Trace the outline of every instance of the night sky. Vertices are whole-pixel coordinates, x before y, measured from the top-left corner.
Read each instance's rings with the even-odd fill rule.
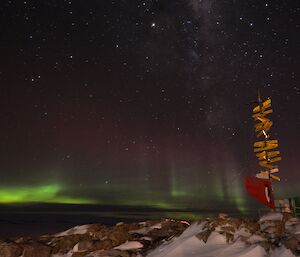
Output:
[[[300,195],[299,179],[300,81],[299,77],[300,7],[296,0],[222,0],[146,0],[142,1],[58,0],[2,0],[0,6],[1,49],[0,68],[0,203],[24,203],[33,202],[141,206],[169,209],[197,208],[203,210],[235,208],[243,212],[255,202],[247,196],[244,187],[244,176],[253,176],[260,170],[252,146],[256,138],[253,127],[252,110],[259,90],[264,98],[271,97],[274,111],[270,118],[275,122],[269,134],[279,141],[282,159],[279,164],[282,181],[274,183],[275,197],[280,198]]]

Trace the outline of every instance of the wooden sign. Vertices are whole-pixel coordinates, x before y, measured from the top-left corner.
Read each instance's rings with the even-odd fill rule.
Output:
[[[274,170],[279,171],[278,165],[274,164],[281,160],[280,153],[278,149],[278,140],[274,140],[270,139],[269,131],[273,125],[273,123],[268,117],[269,114],[273,113],[273,110],[269,108],[271,108],[271,99],[267,99],[266,101],[262,101],[259,96],[259,105],[253,108],[253,113],[252,117],[256,123],[254,126],[257,138],[261,138],[261,141],[254,142],[254,151],[258,160],[258,164],[263,170],[258,173],[255,177],[262,179],[272,179],[280,181],[280,177],[273,174]]]

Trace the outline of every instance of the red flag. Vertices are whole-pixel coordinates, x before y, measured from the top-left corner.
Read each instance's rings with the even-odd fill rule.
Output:
[[[249,194],[253,197],[267,206],[273,209],[275,208],[274,199],[271,181],[263,179],[248,177],[246,177],[246,189]]]

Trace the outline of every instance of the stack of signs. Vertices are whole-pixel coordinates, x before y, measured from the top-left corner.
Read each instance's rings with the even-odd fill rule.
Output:
[[[272,185],[271,180],[280,181],[280,177],[274,174],[279,171],[278,166],[274,164],[281,160],[280,151],[277,150],[278,146],[278,140],[274,140],[270,138],[269,131],[272,127],[273,123],[267,116],[273,112],[271,108],[271,99],[267,99],[266,101],[262,101],[259,96],[259,104],[253,109],[253,113],[252,117],[256,123],[255,126],[256,137],[261,141],[254,142],[254,151],[258,160],[259,165],[262,170],[256,174],[256,178],[246,177],[246,188],[249,194],[254,197],[258,200],[271,208],[274,208],[274,203]]]

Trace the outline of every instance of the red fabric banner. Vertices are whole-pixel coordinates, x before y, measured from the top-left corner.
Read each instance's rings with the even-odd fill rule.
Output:
[[[271,181],[263,179],[256,178],[250,177],[246,177],[245,181],[246,185],[246,189],[249,194],[256,199],[261,202],[265,205],[273,209],[275,208],[274,199]]]

